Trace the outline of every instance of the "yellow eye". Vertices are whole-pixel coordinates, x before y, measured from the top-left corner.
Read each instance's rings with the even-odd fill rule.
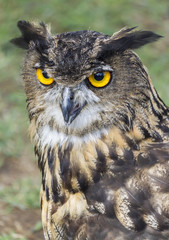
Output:
[[[95,74],[90,75],[88,79],[92,86],[99,88],[105,87],[111,80],[111,73],[108,71],[104,71],[106,72],[99,72]]]
[[[54,82],[53,78],[49,78],[46,72],[38,68],[36,72],[38,80],[43,84],[46,85],[50,85]]]

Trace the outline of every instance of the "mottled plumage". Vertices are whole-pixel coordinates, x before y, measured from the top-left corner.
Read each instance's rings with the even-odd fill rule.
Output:
[[[27,105],[30,121],[30,135],[35,145],[35,153],[38,157],[39,165],[42,175],[41,199],[43,228],[46,240],[52,239],[65,240],[69,239],[108,240],[156,240],[169,239],[169,109],[159,97],[151,82],[149,75],[138,57],[132,50],[150,42],[157,40],[160,36],[152,32],[146,31],[137,31],[133,28],[129,29],[123,29],[111,36],[92,31],[82,31],[58,34],[53,36],[45,24],[35,24],[19,20],[18,26],[22,33],[21,37],[12,40],[13,43],[23,48],[28,49],[22,73],[25,85],[25,90],[27,98]],[[111,75],[111,79],[105,87],[94,87],[89,80],[89,76],[96,76],[98,80],[106,71]],[[52,84],[44,85],[39,81],[36,73],[37,69],[42,70],[45,81],[52,78]]]

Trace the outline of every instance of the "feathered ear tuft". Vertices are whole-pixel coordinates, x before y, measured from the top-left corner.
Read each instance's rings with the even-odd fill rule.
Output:
[[[117,52],[122,52],[126,50],[127,49],[136,49],[143,46],[144,45],[155,41],[162,37],[162,36],[159,35],[151,31],[132,31],[136,28],[135,27],[133,28],[123,29],[120,31],[116,33],[108,40],[107,40],[101,48],[101,50],[98,54],[98,57],[101,58],[107,57],[112,55]]]
[[[47,28],[45,24],[42,22],[38,25],[31,23],[30,23],[26,21],[18,21],[17,25],[20,30],[22,34],[22,36],[21,37],[12,39],[10,42],[21,48],[26,49],[28,49],[30,41],[37,42],[38,42],[39,45],[43,46],[43,48],[47,47],[47,40],[49,33]]]

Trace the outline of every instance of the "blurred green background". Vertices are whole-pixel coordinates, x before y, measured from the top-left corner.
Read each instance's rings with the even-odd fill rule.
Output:
[[[42,239],[42,233],[40,219],[39,201],[40,175],[33,153],[33,148],[29,142],[27,131],[29,124],[26,109],[25,98],[22,81],[20,74],[25,52],[9,44],[9,40],[20,35],[19,31],[16,26],[18,20],[23,20],[43,21],[51,24],[53,34],[65,31],[73,31],[85,29],[100,31],[110,35],[121,28],[127,26],[131,27],[137,26],[141,29],[152,30],[164,36],[161,40],[137,50],[137,52],[148,69],[154,84],[164,102],[169,105],[169,0],[79,0],[53,0],[49,1],[43,0],[0,0],[0,240],[17,239]]]

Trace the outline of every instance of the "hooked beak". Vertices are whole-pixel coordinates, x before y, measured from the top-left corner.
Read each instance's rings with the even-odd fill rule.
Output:
[[[82,108],[86,105],[86,101],[83,105],[81,105],[76,101],[74,101],[74,94],[70,88],[66,87],[63,92],[61,108],[65,123],[66,122],[69,126],[72,122],[78,115],[81,112]]]

